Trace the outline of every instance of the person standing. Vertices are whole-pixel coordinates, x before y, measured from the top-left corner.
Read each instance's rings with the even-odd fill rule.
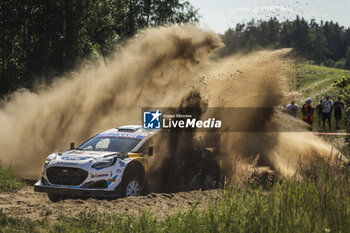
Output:
[[[311,98],[307,98],[305,101],[305,103],[302,107],[301,112],[302,110],[302,116],[303,114],[302,120],[306,122],[311,125],[311,129],[312,129],[312,125],[314,120],[313,114],[314,112],[314,108],[311,104],[312,101]]]
[[[316,107],[316,112],[318,116],[318,124],[320,127],[322,120],[323,107],[322,103],[323,105],[323,100],[320,100],[320,105],[319,103]]]
[[[334,110],[334,115],[336,123],[336,129],[340,129],[339,127],[339,123],[341,119],[342,113],[342,112],[344,109],[344,103],[342,102],[340,97],[338,97],[338,101],[334,102],[333,106]]]
[[[287,111],[291,116],[295,117],[297,116],[298,106],[299,105],[295,104],[294,99],[287,107]]]
[[[331,116],[333,105],[333,101],[331,100],[329,95],[327,95],[325,96],[326,100],[324,100],[322,106],[323,104],[323,111],[322,116],[323,124],[323,128],[325,131],[325,124],[326,120],[328,120],[329,130],[331,130]]]
[[[348,106],[345,111],[346,113],[346,133],[350,133],[350,106]],[[350,140],[350,136],[348,135],[346,135],[345,140],[345,142],[349,142]]]
[[[346,110],[347,121],[347,125],[350,125],[350,107],[347,107]]]

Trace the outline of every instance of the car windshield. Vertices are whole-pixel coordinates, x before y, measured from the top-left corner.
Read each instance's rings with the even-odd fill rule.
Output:
[[[80,146],[77,150],[98,151],[120,152],[130,152],[141,140],[139,139],[123,137],[94,137]]]

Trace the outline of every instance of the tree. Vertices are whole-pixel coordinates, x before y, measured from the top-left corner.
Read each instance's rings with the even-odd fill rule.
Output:
[[[53,77],[74,69],[80,60],[99,54],[105,57],[110,55],[116,44],[132,36],[138,29],[170,23],[184,23],[198,20],[198,12],[188,1],[172,0],[168,1],[162,0],[58,0],[54,1],[40,0],[33,1],[27,0],[1,0],[0,5],[0,37],[1,41],[0,52],[0,84],[0,96],[15,90],[20,87],[31,87],[37,77],[46,77],[46,81],[50,82]]]
[[[188,1],[172,0],[128,0],[127,7],[127,18],[126,27],[127,35],[131,36],[140,28],[146,27],[163,25],[171,23],[175,23],[198,22],[198,10],[193,7]]]
[[[292,34],[292,29],[293,25],[292,22],[288,21],[283,22],[281,28],[280,36],[278,40],[280,45],[283,47],[292,47],[292,40],[291,42]]]
[[[310,48],[311,42],[309,32],[309,28],[308,24],[303,17],[301,19],[297,16],[296,20],[292,23],[292,39],[291,37],[293,47],[300,51],[301,53],[306,55],[310,52]]]
[[[311,41],[311,58],[319,64],[325,61],[329,55],[327,40],[323,32],[323,30],[322,28],[318,28],[313,30]]]
[[[344,68],[349,69],[350,69],[350,45],[347,49],[346,55],[345,59],[346,59],[345,63]]]
[[[319,25],[313,18],[309,23],[304,19],[297,16],[295,20],[291,21],[287,20],[283,22],[279,22],[274,18],[264,21],[258,21],[252,20],[246,24],[237,24],[235,30],[229,29],[221,36],[226,47],[221,50],[221,54],[225,56],[229,55],[238,51],[250,51],[254,49],[265,48],[279,48],[292,47],[301,55],[309,59],[313,60],[316,64],[333,65],[337,67],[349,67],[345,60],[347,48],[350,47],[350,28],[345,29],[336,23],[322,21]]]

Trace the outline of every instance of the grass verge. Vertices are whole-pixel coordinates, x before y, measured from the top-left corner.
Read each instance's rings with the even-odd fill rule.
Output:
[[[11,166],[5,167],[0,163],[0,192],[3,192],[12,191],[20,188],[23,184],[15,175],[15,171],[14,170]]]
[[[199,210],[195,207],[185,212],[171,215],[158,221],[152,213],[144,211],[139,216],[123,215],[114,215],[108,214],[108,209],[104,215],[95,211],[83,212],[75,216],[61,216],[56,223],[51,223],[44,217],[41,221],[22,220],[8,216],[0,210],[0,228],[2,232],[21,231],[40,232],[44,231],[57,232],[348,232],[350,228],[350,173],[348,169],[340,168],[334,169],[328,165],[321,169],[308,169],[307,179],[302,182],[294,180],[290,181],[279,181],[266,188],[252,184],[239,185],[234,184],[226,188],[223,197],[219,200],[213,200],[205,210]]]

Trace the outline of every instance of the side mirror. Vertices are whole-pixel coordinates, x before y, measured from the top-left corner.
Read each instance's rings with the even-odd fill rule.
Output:
[[[153,146],[152,146],[148,148],[148,154],[149,156],[153,155]]]
[[[75,148],[75,144],[76,143],[72,142],[70,144],[70,150],[74,150]]]

